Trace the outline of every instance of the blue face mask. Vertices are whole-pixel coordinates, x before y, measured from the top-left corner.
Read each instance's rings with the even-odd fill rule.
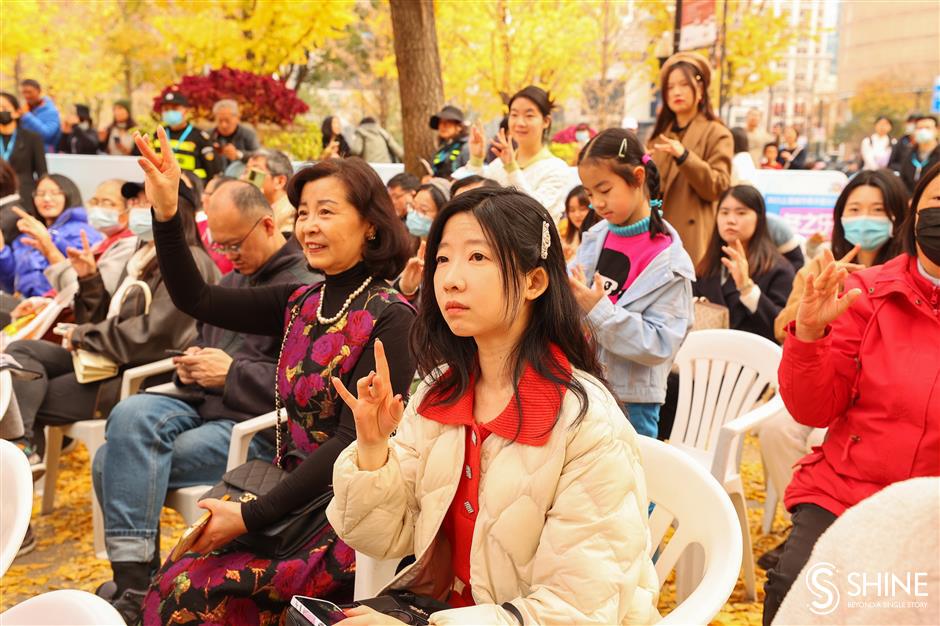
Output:
[[[406,225],[410,233],[415,236],[422,237],[426,237],[428,234],[433,220],[425,215],[418,213],[414,211],[410,211],[407,215],[406,220]]]
[[[172,127],[177,126],[183,123],[184,119],[182,111],[178,110],[167,110],[162,112],[162,119],[168,126]]]
[[[109,236],[120,231],[121,227],[119,219],[119,213],[113,210],[108,209],[96,206],[88,207],[88,223],[97,230]]]
[[[152,219],[151,208],[134,208],[129,211],[128,227],[137,237],[144,241],[153,241]]]
[[[847,241],[854,245],[860,245],[863,250],[870,251],[876,250],[891,238],[893,225],[889,217],[873,217],[861,216],[859,217],[843,217],[841,221]]]

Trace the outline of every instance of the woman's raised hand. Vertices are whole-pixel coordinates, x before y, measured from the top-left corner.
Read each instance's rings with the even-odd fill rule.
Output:
[[[818,276],[808,275],[805,287],[796,316],[796,337],[802,341],[815,341],[824,336],[827,326],[844,313],[862,293],[860,289],[854,288],[843,294],[839,293],[848,273],[847,269],[838,267],[830,250],[824,250],[821,261],[822,269]]]
[[[179,187],[181,176],[181,169],[171,148],[165,130],[161,127],[157,127],[157,133],[160,144],[160,155],[155,153],[150,143],[148,136],[141,136],[139,132],[134,132],[134,140],[142,156],[138,161],[145,174],[145,187],[146,195],[152,204],[153,209],[158,221],[168,221],[174,216],[177,210]]]
[[[81,250],[69,246],[66,251],[70,262],[78,277],[83,278],[93,275],[97,272],[97,266],[93,252],[90,248],[86,232],[83,229],[80,233],[82,248]]]
[[[485,155],[485,147],[486,141],[482,124],[479,120],[470,127],[469,150],[471,157],[481,159],[483,159]]]
[[[363,470],[372,471],[381,468],[387,461],[388,439],[398,426],[404,412],[404,405],[401,395],[395,395],[391,386],[389,369],[382,342],[376,339],[374,350],[376,370],[359,380],[357,384],[358,398],[352,394],[338,378],[332,377],[333,386],[344,401],[352,410],[356,425],[359,468]]]

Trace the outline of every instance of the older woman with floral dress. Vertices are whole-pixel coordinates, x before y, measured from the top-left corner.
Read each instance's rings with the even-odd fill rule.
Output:
[[[184,245],[176,209],[176,187],[180,172],[175,160],[154,155],[146,141],[138,137],[148,194],[153,202],[155,241],[168,289],[180,309],[205,322],[237,332],[286,336],[277,370],[277,391],[288,416],[285,451],[296,451],[302,460],[286,467],[291,473],[268,493],[247,504],[207,499],[200,504],[213,515],[191,552],[162,566],[142,604],[143,624],[187,622],[278,624],[293,595],[342,596],[353,580],[355,553],[339,540],[329,525],[286,559],[257,554],[232,541],[247,532],[266,528],[330,488],[333,463],[341,451],[356,437],[352,412],[338,398],[329,380],[335,376],[348,385],[375,369],[373,346],[379,341],[397,365],[392,385],[396,392],[406,396],[416,366],[406,344],[415,311],[387,283],[400,273],[409,255],[407,234],[378,175],[360,159],[329,160],[299,171],[289,183],[288,197],[298,210],[294,232],[310,265],[327,277],[314,285],[278,285],[249,289],[229,289],[207,285],[192,268],[192,259]],[[162,155],[173,154],[164,144]],[[160,142],[167,142],[160,128]]]

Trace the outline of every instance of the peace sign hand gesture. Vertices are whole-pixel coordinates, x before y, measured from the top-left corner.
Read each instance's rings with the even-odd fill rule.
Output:
[[[90,248],[86,232],[84,230],[80,233],[82,245],[82,251],[70,246],[66,251],[70,262],[79,278],[83,278],[94,275],[97,271],[97,267],[94,255]]]
[[[501,128],[498,133],[498,137],[494,139],[491,151],[499,157],[506,167],[516,160],[512,140],[508,135],[506,131]]]
[[[157,133],[160,144],[160,155],[156,154],[152,148],[148,136],[141,136],[139,132],[134,132],[134,140],[142,156],[138,161],[145,174],[145,189],[147,197],[151,202],[153,209],[158,221],[164,222],[169,220],[175,215],[177,210],[179,186],[181,175],[180,167],[171,148],[165,130],[158,126]]]
[[[376,370],[358,381],[357,388],[358,398],[351,393],[337,376],[332,378],[333,386],[347,405],[352,410],[356,425],[359,469],[366,471],[373,471],[383,467],[387,460],[388,439],[398,426],[404,413],[404,405],[401,394],[393,395],[389,369],[382,342],[376,339],[374,349]]]
[[[798,308],[796,319],[796,335],[799,340],[808,342],[815,341],[824,336],[826,327],[845,312],[862,293],[860,289],[854,288],[839,296],[841,287],[849,273],[845,268],[839,268],[830,250],[824,250],[821,264],[823,268],[818,276],[808,275],[806,282],[805,289]]]

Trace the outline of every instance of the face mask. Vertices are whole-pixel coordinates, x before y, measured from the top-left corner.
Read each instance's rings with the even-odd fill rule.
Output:
[[[0,111],[0,125],[5,125],[10,123],[13,121],[12,114],[10,111]]]
[[[115,211],[96,206],[88,207],[88,223],[97,230],[109,236],[119,232],[122,228],[119,221],[119,214]]]
[[[433,220],[425,215],[418,213],[414,211],[410,211],[407,215],[406,220],[406,225],[410,233],[415,236],[422,237],[426,237],[428,233]]]
[[[858,217],[843,217],[841,221],[845,234],[846,239],[853,245],[860,245],[863,250],[870,251],[877,250],[890,238],[893,224],[888,217],[873,217],[862,216]]]
[[[162,113],[162,119],[167,125],[171,127],[179,125],[184,121],[183,115],[182,111],[176,110],[167,110]]]
[[[576,142],[583,144],[588,142],[590,138],[590,135],[588,131],[577,131],[575,134]]]
[[[152,216],[150,208],[134,208],[129,211],[128,227],[137,237],[144,241],[153,241],[152,220]]]
[[[916,241],[924,255],[933,263],[940,265],[940,208],[931,208],[922,210],[918,213],[915,234]]]
[[[935,138],[936,135],[934,130],[927,128],[923,128],[915,130],[915,141],[919,144],[931,143]]]

